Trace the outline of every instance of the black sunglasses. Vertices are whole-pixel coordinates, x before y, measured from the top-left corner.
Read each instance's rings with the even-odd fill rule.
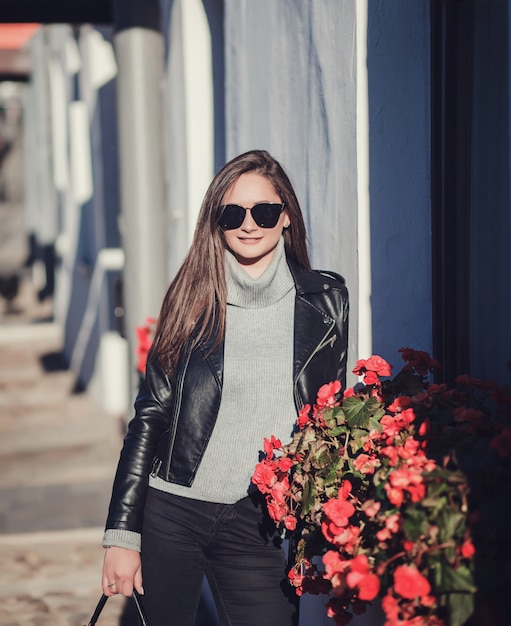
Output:
[[[284,209],[284,203],[274,203],[264,202],[257,204],[250,208],[246,208],[236,204],[227,204],[219,207],[220,215],[218,222],[220,226],[223,230],[230,230],[239,228],[244,222],[247,210],[249,210],[254,221],[259,227],[266,228],[274,228],[279,220],[280,215]]]

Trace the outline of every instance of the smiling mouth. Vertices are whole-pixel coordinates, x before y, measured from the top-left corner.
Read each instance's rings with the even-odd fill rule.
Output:
[[[237,238],[242,242],[245,243],[256,243],[262,240],[262,237],[241,237]]]

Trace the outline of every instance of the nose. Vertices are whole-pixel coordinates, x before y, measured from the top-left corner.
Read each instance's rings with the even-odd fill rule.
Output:
[[[258,227],[253,218],[250,210],[246,210],[246,212],[244,220],[240,228],[244,231],[247,232],[251,232],[257,229]]]

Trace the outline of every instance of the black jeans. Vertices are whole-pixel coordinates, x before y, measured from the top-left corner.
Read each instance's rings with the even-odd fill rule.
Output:
[[[247,497],[232,505],[205,502],[173,495],[150,488],[146,502],[142,540],[142,570],[146,609],[150,626],[194,626],[205,572],[215,601],[222,626],[297,626],[297,597],[287,581],[285,555],[278,538],[272,538],[269,533],[274,530],[259,497]]]

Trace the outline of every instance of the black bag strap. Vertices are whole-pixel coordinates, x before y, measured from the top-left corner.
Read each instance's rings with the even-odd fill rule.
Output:
[[[141,626],[149,626],[141,598],[137,591],[134,588],[133,593],[133,599],[137,608],[138,615],[140,622]],[[100,599],[89,622],[87,626],[95,626],[96,623],[107,601],[109,596],[103,594]]]

